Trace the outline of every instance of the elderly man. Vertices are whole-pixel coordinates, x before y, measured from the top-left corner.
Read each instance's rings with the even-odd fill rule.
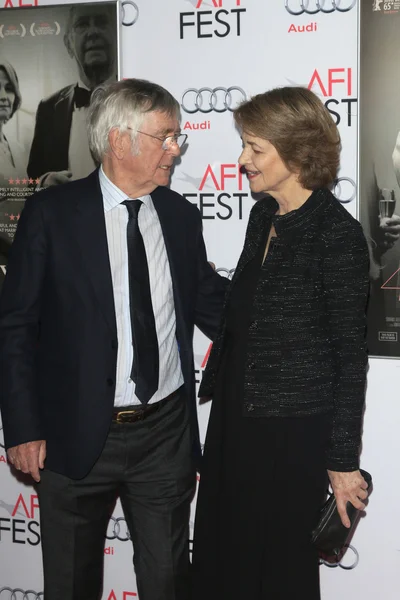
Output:
[[[198,209],[167,188],[173,164],[186,137],[180,133],[178,104],[168,91],[157,85],[141,80],[129,79],[101,87],[93,95],[88,124],[90,148],[102,167],[84,179],[41,191],[27,200],[10,254],[0,305],[1,408],[9,462],[38,481],[43,551],[46,600],[97,600],[100,594],[104,540],[109,516],[118,493],[131,534],[140,600],[187,600],[189,506],[195,483],[195,458],[199,453],[192,343],[194,324],[211,338],[215,335],[227,280],[217,275],[207,262]]]
[[[85,120],[91,92],[97,85],[117,79],[116,34],[117,29],[115,7],[108,4],[102,6],[84,4],[70,8],[64,39],[64,43],[71,58],[76,61],[78,73],[78,81],[62,89],[40,102],[37,110],[35,131],[27,169],[29,177],[41,179],[41,185],[46,187],[87,176],[96,166],[90,153],[85,134]]]

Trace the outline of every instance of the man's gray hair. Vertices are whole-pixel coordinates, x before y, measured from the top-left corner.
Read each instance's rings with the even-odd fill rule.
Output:
[[[157,110],[170,116],[179,118],[180,111],[178,101],[164,88],[149,81],[132,78],[101,85],[94,90],[88,110],[87,119],[89,146],[95,161],[100,163],[109,150],[109,134],[111,130],[116,128],[123,132],[131,129],[133,152],[137,134],[147,114]]]

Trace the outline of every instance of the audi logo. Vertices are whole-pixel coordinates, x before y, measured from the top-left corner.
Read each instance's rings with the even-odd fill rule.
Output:
[[[235,268],[231,269],[223,268],[217,268],[215,273],[219,273],[223,274],[221,276],[228,278],[230,280],[231,280],[235,271]]]
[[[129,530],[126,521],[124,517],[116,517],[111,516],[106,534],[106,540],[117,540],[125,542],[131,539]]]
[[[317,14],[319,12],[328,14],[337,11],[343,13],[350,11],[356,4],[357,0],[285,0],[285,9],[292,15],[301,15],[305,13],[311,15]],[[297,5],[297,9],[293,7]]]
[[[348,177],[340,177],[335,180],[333,190],[334,195],[342,204],[346,204],[351,202],[355,199],[357,190],[356,184],[354,180]]]
[[[199,89],[191,88],[187,89],[182,96],[181,107],[186,113],[193,114],[198,112],[205,113],[216,112],[221,113],[234,110],[235,106],[247,99],[246,94],[242,88],[236,86],[232,86],[228,88],[220,87],[213,88],[204,87]]]
[[[123,0],[121,4],[122,10],[122,25],[123,25],[128,27],[134,25],[137,21],[139,17],[139,10],[137,5],[131,0]],[[125,8],[129,6],[131,8]]]
[[[18,588],[13,589],[9,587],[4,587],[0,589],[0,600],[43,600],[44,596],[44,592],[37,592],[33,590],[25,590]]]
[[[357,550],[354,546],[350,545],[345,545],[346,550],[339,561],[334,562],[330,562],[320,559],[320,563],[330,568],[334,568],[339,567],[345,570],[351,570],[358,566],[359,560],[359,554]]]

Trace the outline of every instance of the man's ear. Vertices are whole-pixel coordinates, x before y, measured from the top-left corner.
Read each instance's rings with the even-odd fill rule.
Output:
[[[74,58],[74,52],[73,52],[70,38],[69,33],[67,34],[68,33],[64,34],[64,44],[67,50],[70,57],[73,58]]]
[[[112,153],[118,160],[122,160],[124,158],[126,151],[126,136],[124,136],[118,128],[113,128],[109,133],[108,140],[110,149]]]

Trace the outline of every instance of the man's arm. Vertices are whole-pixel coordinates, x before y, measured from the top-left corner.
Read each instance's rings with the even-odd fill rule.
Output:
[[[227,278],[218,275],[207,260],[206,251],[201,226],[201,219],[199,214],[199,224],[197,240],[198,266],[198,290],[195,311],[195,323],[206,336],[213,340],[217,332],[225,294],[230,282]]]
[[[5,445],[14,456],[13,448],[24,445],[24,454],[30,455],[33,446],[27,442],[43,441],[44,434],[41,426],[37,392],[36,371],[36,357],[38,342],[40,307],[46,260],[47,247],[41,202],[34,196],[27,200],[21,216],[14,241],[10,251],[6,275],[0,299],[0,405],[4,429]],[[15,466],[24,470],[25,463],[23,457],[19,457]],[[39,461],[39,447],[36,454]]]

